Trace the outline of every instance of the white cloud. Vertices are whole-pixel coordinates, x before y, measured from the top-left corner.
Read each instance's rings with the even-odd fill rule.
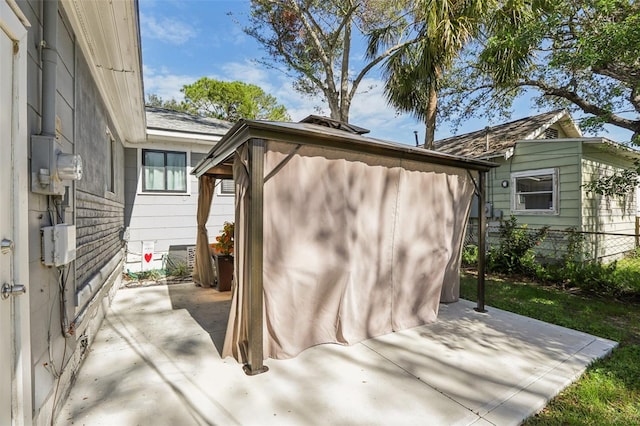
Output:
[[[351,106],[350,113],[350,123],[372,130],[369,136],[405,143],[411,145],[415,144],[413,130],[419,130],[421,141],[424,136],[424,126],[407,115],[399,115],[393,108],[388,106],[384,97],[382,80],[371,78],[363,80]],[[298,121],[311,114],[330,116],[330,111],[321,96],[312,97],[306,96],[294,90],[291,79],[282,73],[256,64],[251,61],[225,63],[220,66],[221,73],[208,75],[210,78],[228,81],[240,81],[259,86],[266,92],[276,97],[279,103],[285,106],[293,121]],[[180,90],[183,85],[192,83],[203,76],[173,74],[166,69],[152,69],[144,66],[145,93],[154,93],[166,100],[173,98],[177,100],[184,99]]]
[[[183,100],[183,95],[179,90],[185,85],[197,81],[200,77],[189,75],[183,75],[173,74],[165,68],[158,70],[145,66],[143,67],[145,94],[156,94],[164,100],[174,99],[179,100]]]
[[[250,60],[242,62],[233,62],[227,63],[222,66],[222,75],[211,77],[217,79],[229,81],[241,81],[245,83],[257,85],[267,93],[276,97],[277,101],[285,106],[293,121],[297,121],[311,114],[319,114],[317,107],[325,106],[320,97],[313,98],[305,96],[294,90],[291,79],[279,71],[267,68]],[[328,110],[321,113],[328,115]]]
[[[264,67],[247,60],[243,62],[230,62],[222,65],[223,76],[220,79],[231,81],[240,81],[245,83],[257,85],[267,92],[274,88],[270,84],[271,76],[267,73]]]
[[[155,39],[169,44],[180,45],[184,44],[188,41],[196,36],[196,32],[191,25],[174,19],[164,18],[157,19],[153,16],[146,14],[140,14],[141,29],[142,37],[149,39]]]
[[[413,131],[417,130],[423,133],[423,126],[407,115],[400,115],[391,107],[387,106],[383,91],[384,84],[382,80],[371,78],[362,80],[359,89],[353,100],[350,111],[350,123],[372,130],[370,136],[378,138],[392,140],[409,144],[414,144],[414,136]],[[298,121],[311,114],[330,116],[330,112],[326,103],[321,96],[309,97],[294,90],[291,79],[279,71],[271,70],[251,61],[226,63],[222,67],[223,75],[212,77],[231,81],[236,80],[256,85],[277,98],[278,102],[284,105],[293,121]]]

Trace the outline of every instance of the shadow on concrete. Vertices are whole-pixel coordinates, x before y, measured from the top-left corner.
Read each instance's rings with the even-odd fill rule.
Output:
[[[194,284],[183,284],[179,285],[169,285],[167,286],[172,308],[175,310],[182,309],[186,310],[197,323],[208,333],[218,352],[221,356],[225,337],[231,303],[231,291],[220,292],[215,289],[199,287]]]

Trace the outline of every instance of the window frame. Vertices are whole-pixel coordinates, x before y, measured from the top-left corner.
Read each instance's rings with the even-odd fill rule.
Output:
[[[116,142],[111,131],[108,127],[106,132],[108,141],[107,146],[108,155],[106,168],[107,166],[106,192],[108,194],[115,195],[116,184],[115,180],[116,170]]]
[[[137,163],[139,172],[138,187],[137,193],[141,195],[190,195],[190,185],[191,181],[190,176],[190,152],[186,151],[166,149],[156,148],[138,148],[138,159]],[[164,154],[165,182],[165,188],[166,186],[166,155],[167,153],[184,155],[185,161],[185,190],[169,190],[165,189],[161,190],[151,190],[145,189],[145,175],[144,168],[145,152],[156,152]]]
[[[543,169],[529,170],[511,173],[511,210],[513,214],[526,215],[559,215],[560,211],[560,202],[559,197],[560,193],[559,186],[559,168],[547,168]],[[517,191],[517,180],[523,178],[541,176],[546,176],[549,175],[552,177],[552,188],[551,190],[553,207],[549,209],[518,209],[517,197],[522,193]]]

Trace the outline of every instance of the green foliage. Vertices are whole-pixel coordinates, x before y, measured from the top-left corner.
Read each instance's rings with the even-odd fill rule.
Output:
[[[638,51],[640,44],[640,3],[633,0],[589,0],[578,2],[568,0],[541,1],[501,2],[486,22],[486,37],[477,38],[476,43],[468,48],[447,77],[446,87],[443,91],[444,104],[439,112],[449,117],[453,114],[461,121],[475,115],[507,115],[514,98],[528,88],[540,95],[536,101],[539,107],[567,108],[586,114],[589,118],[581,123],[586,130],[602,130],[602,124],[608,123],[631,131],[634,139],[640,141],[640,103],[638,97],[640,66]]]
[[[487,259],[488,269],[492,271],[506,273],[535,274],[538,267],[533,249],[543,241],[548,231],[548,227],[533,231],[528,230],[525,224],[520,228],[515,217],[511,216],[509,219],[504,221],[500,226],[499,247],[492,247],[489,251]]]
[[[152,281],[156,281],[165,277],[167,272],[163,269],[154,269],[152,270],[138,272],[134,274],[129,272],[128,274],[130,278],[133,278],[134,280],[141,281],[147,280]]]
[[[191,275],[191,271],[190,270],[185,262],[175,262],[173,263],[172,263],[171,267],[167,269],[167,275],[177,277],[186,277]]]
[[[478,261],[478,246],[471,244],[464,247],[463,249],[461,261],[463,266],[476,266]]]
[[[407,33],[407,38],[414,37],[413,41],[395,51],[384,63],[385,94],[390,105],[399,111],[411,113],[415,118],[424,122],[426,126],[425,147],[432,149],[434,140],[439,90],[443,76],[468,42],[480,33],[482,21],[493,3],[480,0],[458,2],[446,0],[432,1],[424,1],[418,0],[413,3],[408,15],[412,17],[412,23],[401,28],[394,20],[385,28],[369,34],[369,55],[377,54],[379,50],[388,47],[389,34]]]
[[[600,262],[587,262],[571,271],[565,278],[567,282],[587,292],[607,296],[619,296],[619,288],[614,276],[617,264],[614,262],[608,264],[604,264]]]
[[[635,252],[623,259],[606,264],[598,261],[591,261],[585,262],[581,261],[582,255],[582,244],[584,237],[578,232],[569,233],[567,250],[560,263],[556,264],[551,263],[541,266],[540,270],[536,277],[543,282],[548,282],[562,285],[564,287],[573,287],[578,288],[585,292],[608,297],[623,298],[640,298],[640,259]]]
[[[567,236],[560,254],[548,259],[536,254],[536,250],[544,240],[549,229],[544,228],[536,231],[528,230],[526,226],[518,227],[515,218],[512,217],[502,225],[498,246],[490,248],[487,257],[488,271],[528,277],[544,283],[556,285],[565,288],[579,289],[585,293],[620,299],[640,300],[640,248],[633,252],[623,259],[605,264],[599,261],[584,261],[584,235],[573,228],[565,230]],[[464,266],[476,266],[477,249],[474,245],[464,248],[462,257]]]
[[[634,254],[618,261],[617,266],[612,277],[617,291],[624,297],[625,296],[634,297],[640,299],[640,257]]]
[[[188,109],[187,106],[184,102],[179,102],[173,98],[167,101],[155,94],[149,94],[146,101],[146,105],[153,107],[162,108],[175,111],[183,112],[187,112]]]
[[[250,25],[243,30],[261,44],[268,55],[259,62],[268,67],[277,68],[294,78],[294,89],[306,96],[322,95],[331,112],[331,118],[345,122],[349,121],[350,106],[360,84],[372,68],[392,53],[402,42],[400,33],[387,34],[390,48],[365,60],[352,51],[352,39],[374,32],[392,22],[400,25],[404,21],[402,12],[406,8],[407,0],[327,0],[323,1],[311,0],[251,0]]]
[[[203,77],[196,82],[183,86],[181,91],[185,96],[184,106],[187,112],[194,114],[235,122],[241,119],[253,119],[277,121],[290,121],[289,117],[284,106],[278,104],[276,98],[266,93],[258,86],[237,81],[230,82],[211,79]]]
[[[609,176],[602,176],[583,185],[583,188],[589,193],[593,193],[606,196],[623,196],[631,194],[635,191],[640,173],[640,164],[637,160],[635,163],[636,170],[627,169]]]
[[[554,253],[553,259],[544,261],[538,268],[534,277],[544,282],[563,283],[571,281],[575,275],[577,270],[581,268],[583,264],[583,260],[586,256],[584,249],[585,236],[573,227],[565,229],[567,237],[559,253]]]
[[[536,250],[545,239],[548,233],[548,227],[533,231],[524,226],[519,226],[513,216],[501,225],[498,245],[490,248],[487,257],[487,271],[529,277],[540,282],[557,285],[563,288],[576,288],[585,293],[621,299],[640,299],[640,249],[621,260],[605,264],[599,261],[584,261],[584,236],[574,228],[568,228],[565,232],[567,236],[560,255],[547,260],[536,254]],[[474,266],[477,258],[477,247],[469,246],[463,250],[463,265]]]
[[[185,100],[179,102],[174,99],[167,101],[155,94],[148,95],[146,105],[156,107],[234,122],[243,119],[248,119],[278,121],[291,121],[284,105],[278,104],[275,97],[266,93],[258,86],[237,81],[232,82],[220,81],[204,77],[191,84],[184,85],[181,91],[185,96]]]

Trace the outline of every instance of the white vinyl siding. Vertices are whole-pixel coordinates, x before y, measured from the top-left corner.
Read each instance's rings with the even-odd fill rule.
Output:
[[[126,205],[125,222],[128,233],[126,268],[136,272],[141,270],[141,248],[144,241],[154,242],[154,267],[160,268],[166,266],[166,259],[170,258],[174,263],[186,261],[185,247],[195,246],[197,230],[198,179],[190,174],[192,167],[205,157],[206,152],[186,151],[187,159],[187,193],[157,192],[142,192],[143,173],[141,168],[143,148],[130,148],[125,151],[126,167],[125,171],[126,181],[125,192],[127,201]],[[226,221],[233,222],[235,217],[235,202],[232,194],[222,196],[218,193],[220,181],[216,180],[216,190],[209,217],[206,225],[210,242],[214,242]],[[163,146],[164,151],[178,152],[182,146]]]

